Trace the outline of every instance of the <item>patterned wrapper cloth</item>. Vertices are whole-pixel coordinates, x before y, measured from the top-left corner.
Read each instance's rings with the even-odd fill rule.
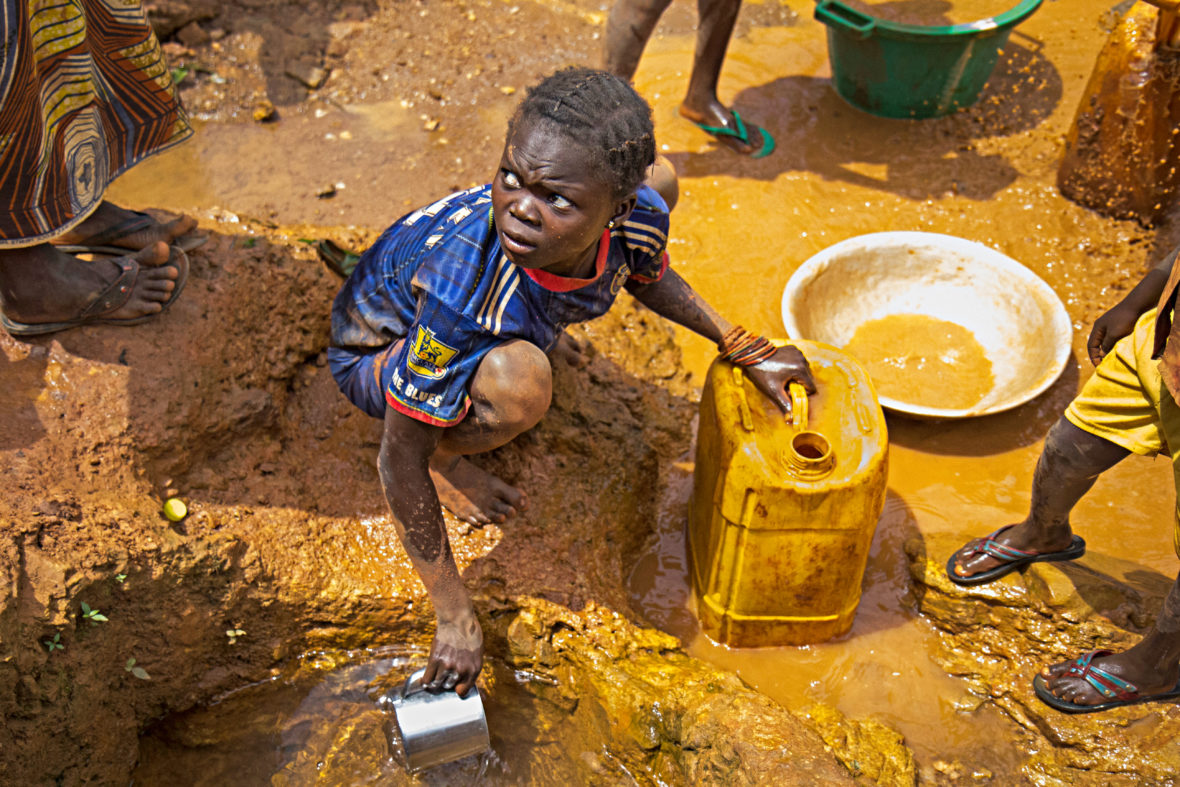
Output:
[[[4,0],[0,10],[0,32],[5,46],[0,66],[0,247],[16,248],[47,241],[71,229],[98,206],[110,181],[134,164],[187,138],[192,133],[161,51],[141,3],[124,0]]]

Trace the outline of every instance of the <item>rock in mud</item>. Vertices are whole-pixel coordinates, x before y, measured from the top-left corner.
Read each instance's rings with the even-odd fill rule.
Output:
[[[807,709],[804,717],[852,774],[865,777],[873,783],[893,787],[912,787],[918,784],[918,772],[913,754],[905,744],[904,737],[888,726],[871,720],[851,721],[831,706],[817,705]]]
[[[597,721],[595,734],[625,763],[629,772],[649,773],[681,784],[851,784],[850,773],[833,758],[815,732],[782,707],[746,687],[734,675],[716,670],[682,654],[675,638],[633,624],[610,610],[591,604],[579,613],[537,600],[530,600],[508,626],[509,661],[517,666],[551,674],[578,697],[577,712]]]
[[[160,0],[156,2],[144,2],[149,20],[160,39],[168,38],[187,25],[212,19],[218,14],[218,0]]]
[[[308,88],[313,90],[319,88],[328,78],[328,71],[317,65],[313,65],[303,62],[296,62],[287,65],[285,69],[286,75],[296,80]]]
[[[185,46],[191,48],[199,47],[209,43],[212,39],[209,33],[204,30],[197,22],[190,22],[179,30],[176,33],[177,40]]]

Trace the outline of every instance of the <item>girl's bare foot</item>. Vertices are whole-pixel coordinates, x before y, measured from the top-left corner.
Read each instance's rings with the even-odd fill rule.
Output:
[[[170,245],[179,238],[193,232],[197,225],[196,219],[183,215],[170,221],[162,222],[148,214],[119,207],[105,200],[91,215],[72,230],[54,240],[56,245],[72,245],[116,247],[133,251],[145,248],[157,242],[163,242]]]
[[[88,261],[63,252],[48,244],[0,252],[0,303],[5,317],[12,321],[27,324],[57,323],[77,319],[125,270],[118,258],[98,258]],[[179,270],[173,265],[166,265],[170,256],[169,246],[161,242],[127,255],[140,269],[134,280],[131,293],[118,308],[100,315],[105,320],[126,320],[148,316],[161,312],[176,286]]]
[[[448,456],[440,457],[436,455],[430,466],[430,473],[442,505],[459,519],[474,525],[480,526],[494,522],[501,523],[528,507],[527,498],[523,491],[507,484],[495,476],[480,469],[462,456]]]

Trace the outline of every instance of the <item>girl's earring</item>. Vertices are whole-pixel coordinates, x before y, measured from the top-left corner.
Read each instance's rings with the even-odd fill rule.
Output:
[[[608,222],[607,228],[609,229],[613,229],[616,225],[614,220],[613,219]]]

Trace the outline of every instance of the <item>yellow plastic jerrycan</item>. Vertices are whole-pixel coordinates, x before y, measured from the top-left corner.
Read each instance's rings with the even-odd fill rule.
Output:
[[[793,412],[788,418],[746,378],[742,368],[717,358],[710,368],[702,396],[689,530],[689,550],[701,629],[714,640],[736,648],[816,643],[844,633],[852,626],[870,546],[884,502],[887,467],[887,429],[870,378],[853,358],[828,345],[798,340],[795,344],[809,361],[818,391],[809,398],[799,384],[791,385]]]

